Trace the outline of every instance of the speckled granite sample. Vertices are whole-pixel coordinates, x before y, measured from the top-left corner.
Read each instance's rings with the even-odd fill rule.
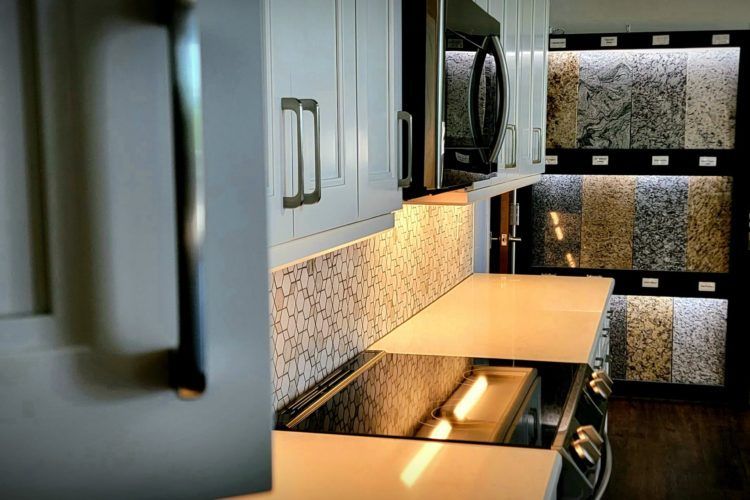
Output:
[[[688,183],[688,178],[679,176],[638,176],[636,187],[636,209],[633,245],[633,268],[640,270],[685,271],[686,267]]]
[[[730,177],[701,176],[689,177],[688,212],[687,270],[699,272],[729,272],[729,252],[731,225],[731,201],[732,181]]]
[[[473,144],[472,136],[469,124],[468,109],[468,84],[474,59],[474,53],[461,51],[447,51],[445,63],[446,109],[445,117],[446,123],[446,146],[469,146]],[[480,110],[484,110],[485,86],[480,83]]]
[[[709,385],[723,385],[726,353],[727,301],[719,299],[687,298],[674,298],[673,359],[673,382]]]
[[[573,268],[580,267],[580,243],[581,215],[562,212],[549,212],[545,230],[544,261],[543,265],[549,267],[569,267]]]
[[[534,266],[557,266],[561,261],[560,256],[565,260],[564,267],[568,267],[569,263],[565,256],[568,250],[560,254],[563,248],[555,242],[560,242],[556,238],[551,249],[547,252],[548,234],[554,233],[554,220],[550,212],[555,212],[558,216],[558,224],[563,223],[567,227],[562,229],[567,248],[571,248],[572,258],[578,266],[580,251],[580,216],[582,208],[582,189],[583,177],[578,175],[543,175],[541,181],[533,186],[533,212],[534,216],[533,257]],[[566,231],[570,240],[565,238]],[[569,244],[578,246],[573,249]],[[576,231],[576,221],[578,226]]]
[[[548,58],[547,128],[546,134],[547,140],[546,148],[576,148],[576,119],[578,96],[579,72],[579,55],[575,52],[562,51],[560,52],[550,52]]]
[[[623,51],[585,51],[580,53],[580,77],[577,113],[577,144],[579,148],[621,149],[630,147],[632,72],[631,53]]]
[[[610,364],[611,377],[619,379],[625,379],[627,370],[627,296],[612,295],[610,302],[610,309],[612,313],[609,325],[611,366]]]
[[[685,110],[687,67],[688,57],[686,51],[661,51],[645,50],[635,52],[633,59],[632,116],[631,125],[631,139],[630,148],[635,149],[674,149],[683,147],[685,134]]]
[[[635,194],[636,178],[632,176],[591,176],[585,176],[583,183],[581,245],[581,267],[586,268],[615,269],[631,269],[633,261],[633,234],[635,210]]]
[[[671,378],[672,350],[673,298],[667,297],[629,296],[627,302],[627,352],[628,360],[626,374],[628,380],[653,381],[660,381],[669,382]]]
[[[734,149],[737,93],[740,49],[735,47],[686,50],[688,57],[686,112],[685,149]]]

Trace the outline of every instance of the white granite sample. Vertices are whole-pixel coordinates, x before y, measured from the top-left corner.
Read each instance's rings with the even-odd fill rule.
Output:
[[[718,48],[691,49],[686,51],[688,55],[687,77],[685,149],[734,149],[740,49],[735,47]]]
[[[708,385],[723,385],[726,353],[727,309],[727,301],[720,299],[686,298],[674,298],[673,364],[672,382]]]
[[[677,149],[684,147],[685,127],[685,111],[687,68],[688,57],[686,51],[666,50],[644,50],[633,52],[633,81],[632,96],[631,149]]]
[[[632,57],[629,51],[585,51],[580,54],[579,84],[577,118],[577,144],[579,148],[610,149],[626,149],[630,147],[632,76]]]

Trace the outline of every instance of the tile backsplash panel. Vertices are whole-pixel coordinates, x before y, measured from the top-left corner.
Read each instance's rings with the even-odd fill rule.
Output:
[[[471,274],[473,269],[473,206],[424,206],[406,205],[396,215],[395,228],[354,244],[272,273],[270,288],[274,410],[281,408],[344,363],[431,303]]]

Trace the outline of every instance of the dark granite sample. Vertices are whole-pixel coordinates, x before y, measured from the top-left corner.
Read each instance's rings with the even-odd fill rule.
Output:
[[[575,52],[562,51],[560,52],[550,52],[548,56],[547,124],[546,136],[547,140],[547,148],[576,148],[576,120],[578,96],[579,74],[579,55]]]
[[[671,381],[672,346],[673,302],[672,297],[629,296],[627,303],[627,353],[628,359],[626,375],[628,380],[651,381],[660,381],[667,382]]]
[[[624,149],[630,147],[632,72],[631,53],[623,51],[585,51],[580,54],[580,80],[578,96],[577,121],[577,144],[579,148]]]
[[[610,364],[611,377],[619,379],[626,379],[627,369],[627,296],[612,295],[610,302],[611,318],[609,324],[611,365]]]
[[[732,181],[730,177],[697,176],[689,178],[688,216],[687,270],[698,272],[716,272],[723,273],[729,271],[729,251],[731,227],[731,203]]]
[[[674,308],[673,382],[708,385],[723,385],[726,353],[727,301],[719,299],[687,298],[674,298]]]
[[[671,149],[683,147],[685,134],[685,108],[688,53],[681,51],[661,51],[646,50],[634,52],[633,61],[632,113],[631,128],[631,149]]]
[[[632,176],[602,176],[590,175],[584,177],[582,203],[581,256],[581,267],[599,269],[631,269],[633,253],[633,233],[635,210],[635,194],[636,178]]]
[[[688,49],[686,113],[685,149],[734,149],[735,139],[737,98],[740,49],[735,47]]]
[[[565,256],[570,252],[572,259],[577,267],[579,261],[580,245],[580,218],[582,203],[581,198],[583,177],[575,175],[544,175],[539,183],[535,184],[533,188],[533,212],[534,216],[533,259],[534,265],[541,266],[556,266],[570,267],[570,260]],[[555,232],[555,221],[561,230]],[[559,232],[564,236],[562,240],[558,239]]]
[[[633,268],[640,270],[675,271],[686,271],[688,182],[688,178],[679,176],[638,176],[636,187],[636,209],[633,248]]]

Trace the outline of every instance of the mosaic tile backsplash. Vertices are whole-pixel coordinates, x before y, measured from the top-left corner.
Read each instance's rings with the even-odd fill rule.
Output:
[[[281,408],[350,359],[445,293],[473,272],[473,206],[424,206],[406,205],[396,215],[395,228],[354,244],[307,261],[273,272],[270,283],[272,359],[274,373],[273,402],[275,410]]]
[[[640,381],[654,381],[706,385],[723,385],[726,353],[727,310],[728,302],[723,299],[683,298],[640,296],[613,296],[611,303],[610,339],[611,371],[615,378]]]
[[[533,188],[534,238],[534,265],[545,267],[580,267],[590,269],[630,269],[656,271],[729,272],[732,179],[728,177],[708,176],[646,176],[546,175]]]
[[[732,149],[734,144],[740,48],[723,47],[699,49],[665,49],[559,52],[549,53],[547,148],[648,149]]]

